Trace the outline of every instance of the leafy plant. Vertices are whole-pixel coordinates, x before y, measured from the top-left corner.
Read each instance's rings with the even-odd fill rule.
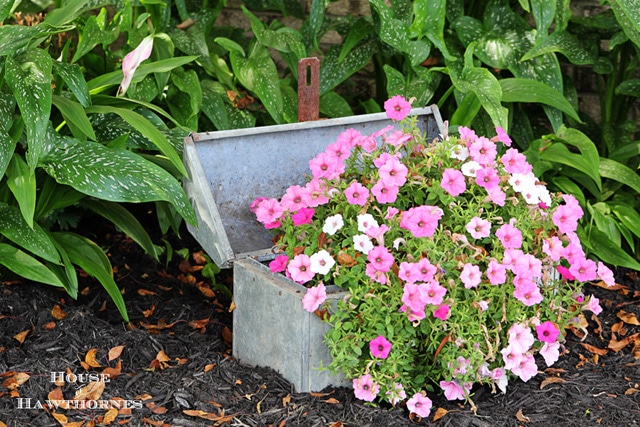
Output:
[[[186,174],[179,153],[179,138],[187,132],[176,126],[170,130],[162,120],[173,121],[161,108],[139,100],[112,97],[106,93],[116,90],[123,76],[122,70],[107,70],[104,65],[117,62],[109,47],[121,33],[126,35],[131,43],[149,30],[133,23],[133,9],[128,3],[108,21],[106,9],[102,8],[97,14],[87,14],[91,7],[87,0],[82,0],[51,10],[45,17],[23,22],[22,14],[13,25],[11,16],[18,2],[0,7],[0,19],[5,23],[0,28],[0,148],[0,265],[27,279],[65,288],[71,297],[77,297],[76,265],[99,281],[110,295],[124,319],[128,320],[125,304],[113,277],[109,260],[101,248],[89,239],[55,225],[55,219],[69,207],[77,206],[99,214],[127,233],[157,260],[160,251],[139,222],[121,203],[154,201],[163,207],[168,224],[176,225],[175,213],[195,224],[195,216],[176,176]],[[174,68],[192,61],[191,57],[162,59],[142,69],[134,81],[148,75],[161,79]],[[87,81],[92,71],[107,72]],[[99,64],[96,46],[103,55]],[[77,47],[72,49],[73,39],[77,37]]]

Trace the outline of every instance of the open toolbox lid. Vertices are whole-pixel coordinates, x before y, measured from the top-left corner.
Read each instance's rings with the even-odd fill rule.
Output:
[[[183,161],[190,176],[184,180],[184,188],[194,208],[198,221],[198,227],[188,225],[188,229],[205,251],[220,268],[229,268],[234,259],[250,256],[267,259],[271,258],[272,234],[259,223],[249,208],[252,201],[258,197],[280,198],[291,185],[306,185],[306,178],[310,173],[308,162],[335,140],[345,130],[353,128],[364,134],[370,134],[394,123],[383,113],[347,117],[245,129],[198,133],[192,134],[185,139]],[[443,134],[443,123],[436,105],[414,109],[409,113],[418,117],[418,126],[429,140]]]

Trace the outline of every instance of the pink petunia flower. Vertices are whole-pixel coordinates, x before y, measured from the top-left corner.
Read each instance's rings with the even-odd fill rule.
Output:
[[[470,263],[466,263],[460,275],[460,279],[463,283],[466,289],[476,288],[480,284],[481,280],[481,273],[480,268],[476,265]]]
[[[460,140],[461,140],[468,143],[472,143],[476,141],[478,137],[474,130],[464,126],[459,126],[458,131],[460,136]]]
[[[512,248],[516,249],[521,247],[522,243],[522,235],[521,231],[517,228],[510,224],[504,224],[500,227],[499,227],[495,234],[498,238],[506,250]]]
[[[310,196],[307,188],[296,185],[293,185],[288,188],[285,193],[282,197],[280,201],[282,208],[291,212],[296,212],[303,208],[307,208],[310,200]]]
[[[478,137],[469,147],[469,152],[472,159],[477,162],[481,165],[487,166],[493,164],[496,158],[497,152],[496,145],[485,137]]]
[[[433,316],[439,319],[444,321],[445,320],[449,317],[450,310],[450,306],[445,304],[440,306],[433,312]]]
[[[305,187],[307,189],[309,196],[308,207],[315,207],[323,205],[327,203],[330,199],[328,195],[330,189],[326,182],[318,179],[313,179],[307,183]]]
[[[503,206],[505,205],[506,197],[506,193],[498,186],[497,186],[487,190],[488,194],[487,200],[499,206]]]
[[[504,362],[504,369],[510,370],[518,366],[523,356],[521,352],[517,350],[510,344],[500,351]]]
[[[555,342],[560,334],[560,330],[552,321],[546,321],[536,326],[536,333],[539,341],[546,343],[551,343]]]
[[[520,286],[516,288],[513,294],[515,298],[516,298],[526,306],[532,306],[540,303],[544,299],[537,285],[533,283],[530,283],[525,286]]]
[[[367,252],[367,261],[377,270],[383,272],[389,271],[394,261],[393,255],[389,251],[386,247],[381,246],[377,246]]]
[[[439,207],[424,205],[415,207],[403,212],[400,227],[408,230],[412,233],[414,237],[429,237],[434,234],[440,219],[444,213]]]
[[[602,308],[599,303],[599,299],[593,295],[592,294],[589,298],[589,299],[583,308],[584,310],[588,310],[595,314],[596,316],[602,312]]]
[[[495,168],[491,167],[485,167],[480,169],[476,173],[476,183],[480,186],[484,188],[488,191],[498,187],[500,182],[500,178]]]
[[[278,200],[274,198],[270,198],[261,201],[255,210],[256,217],[258,221],[264,224],[267,224],[275,222],[282,216],[283,210],[282,206]]]
[[[338,178],[344,171],[345,167],[343,163],[325,152],[322,152],[308,162],[312,173],[313,178],[318,179],[323,178],[329,180]]]
[[[495,129],[497,134],[495,138],[496,139],[501,142],[505,145],[509,147],[511,146],[512,141],[511,139],[503,128],[499,126],[498,125]]]
[[[371,263],[366,264],[365,273],[370,280],[382,284],[386,284],[388,280],[386,272],[376,269]]]
[[[557,262],[562,255],[564,247],[562,242],[557,236],[553,236],[543,241],[543,251],[552,261]]]
[[[399,213],[399,209],[392,207],[388,207],[387,210],[387,212],[385,216],[385,219],[390,219],[392,218]]]
[[[418,270],[419,276],[418,281],[427,282],[432,282],[437,271],[437,267],[430,263],[428,259],[423,257],[416,263]]]
[[[420,417],[425,418],[429,416],[432,406],[432,401],[422,393],[418,392],[413,395],[407,402],[407,408],[410,412],[414,413]]]
[[[346,197],[349,204],[354,205],[358,205],[363,206],[366,204],[369,197],[369,190],[365,186],[355,181],[345,189],[344,193]]]
[[[403,132],[399,130],[395,131],[385,138],[385,142],[395,147],[397,147],[412,139],[412,136]]]
[[[463,173],[458,170],[450,168],[448,168],[443,172],[443,176],[440,185],[444,190],[448,192],[451,196],[456,197],[461,194],[466,190],[466,184]]]
[[[297,254],[289,263],[287,267],[287,272],[289,273],[292,280],[300,284],[305,283],[312,279],[315,274],[310,268],[311,264],[310,257],[305,254]]]
[[[381,181],[388,186],[400,187],[406,183],[408,171],[407,167],[396,157],[392,157],[380,167],[379,166],[378,172]]]
[[[404,285],[403,291],[403,295],[401,300],[411,311],[418,312],[423,312],[426,304],[423,299],[423,295],[421,289],[421,285],[416,284],[412,283],[408,283]]]
[[[369,346],[372,356],[378,358],[383,359],[387,358],[392,348],[392,344],[383,336],[381,335],[376,338],[370,341]]]
[[[531,347],[534,343],[535,339],[529,327],[525,325],[518,323],[514,323],[509,329],[507,335],[509,344],[516,352],[523,353],[527,352]]]
[[[532,172],[532,166],[528,163],[525,155],[521,153],[515,148],[509,148],[501,158],[500,161],[504,166],[506,171],[512,174],[516,173],[519,174],[526,175]]]
[[[552,220],[560,232],[565,233],[573,232],[577,229],[578,221],[583,215],[583,211],[574,197],[569,195],[562,195],[566,205],[561,205],[557,207],[552,215]]]
[[[287,255],[279,255],[273,260],[269,263],[269,267],[271,272],[274,273],[284,272],[286,269],[287,264],[289,259]]]
[[[439,384],[443,391],[447,400],[464,400],[468,393],[471,388],[471,384],[467,383],[464,388],[456,379],[451,381],[440,381]]]
[[[396,95],[384,102],[384,108],[386,112],[387,117],[393,120],[401,121],[409,114],[411,109],[411,105],[402,95]]]
[[[430,282],[422,286],[421,290],[422,294],[422,301],[427,304],[430,304],[439,306],[442,302],[443,298],[447,292],[446,288],[434,282]]]
[[[360,132],[353,128],[349,128],[339,134],[336,140],[337,143],[343,143],[351,149],[355,147],[358,140],[362,135]]]
[[[392,203],[396,201],[399,191],[399,187],[386,184],[382,180],[378,180],[371,189],[371,193],[375,196],[377,202],[381,204]]]
[[[307,289],[307,290],[302,300],[303,308],[309,312],[313,312],[317,310],[320,306],[326,299],[326,291],[325,286],[322,282],[315,287]]]
[[[299,225],[309,224],[313,222],[313,217],[315,213],[315,209],[311,208],[302,208],[292,215],[291,216],[292,221],[295,226],[301,226]]]
[[[593,260],[583,257],[579,258],[572,263],[569,269],[570,273],[579,281],[583,282],[595,280],[597,276],[597,264]]]
[[[615,279],[612,270],[600,261],[597,267],[597,274],[598,278],[604,282],[606,286],[610,287],[615,285]]]
[[[466,224],[465,228],[474,239],[478,239],[485,238],[490,236],[491,223],[488,221],[479,217],[475,216]]]
[[[487,269],[485,273],[489,280],[492,285],[497,285],[502,284],[506,282],[506,272],[507,270],[505,266],[495,260],[491,260],[488,265]]]
[[[351,142],[345,139],[340,139],[326,147],[325,151],[329,157],[333,159],[337,163],[343,162],[350,156],[352,147]]]
[[[355,397],[361,400],[368,401],[370,402],[374,400],[379,392],[379,385],[373,381],[373,379],[370,374],[365,374],[358,378],[354,378],[352,382],[352,386],[354,390]]]
[[[560,343],[556,342],[549,343],[549,342],[545,343],[539,351],[539,354],[543,356],[544,359],[547,366],[551,366],[559,359],[559,355]]]

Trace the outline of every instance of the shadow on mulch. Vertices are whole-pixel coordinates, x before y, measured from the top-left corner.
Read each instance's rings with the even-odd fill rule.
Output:
[[[640,301],[640,280],[634,272],[616,271],[621,288],[614,290],[588,285],[584,292],[596,294],[605,310],[596,319],[591,317],[583,339],[571,332],[567,333],[566,353],[551,369],[539,362],[539,375],[527,382],[511,381],[505,394],[492,394],[489,388],[474,389],[475,414],[469,405],[446,401],[441,394],[430,393],[434,405],[429,419],[411,418],[406,408],[374,407],[357,400],[347,388],[328,389],[320,393],[296,393],[288,382],[271,369],[243,365],[231,357],[232,315],[229,311],[230,301],[201,276],[192,257],[187,265],[176,256],[166,267],[146,257],[132,241],[115,232],[99,230],[96,238],[107,250],[114,267],[114,277],[123,291],[131,321],[130,329],[123,324],[112,302],[94,279],[82,278],[77,302],[58,289],[39,284],[2,282],[0,295],[0,426],[61,426],[123,425],[140,426],[387,426],[418,425],[486,427],[493,426],[604,426],[623,427],[640,425]],[[185,231],[182,241],[167,236],[175,249],[186,247],[191,254],[199,248]],[[46,409],[46,400],[61,399],[58,409]],[[74,405],[86,398],[84,407],[64,408],[64,398]],[[104,372],[119,373],[106,381],[96,382]],[[231,288],[231,278],[223,273],[219,281]]]

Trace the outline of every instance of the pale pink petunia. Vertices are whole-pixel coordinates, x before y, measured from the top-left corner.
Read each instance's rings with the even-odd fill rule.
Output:
[[[496,158],[497,152],[495,143],[491,141],[485,137],[480,137],[469,146],[469,152],[472,159],[477,162],[481,165],[487,166],[493,164]]]
[[[354,205],[358,205],[363,206],[367,203],[369,196],[369,191],[366,187],[359,183],[354,181],[345,189],[344,193],[346,197],[349,204]]]
[[[440,381],[439,384],[443,391],[447,400],[464,400],[468,394],[471,388],[471,384],[467,383],[464,387],[456,380],[450,381]]]
[[[522,243],[522,235],[521,231],[517,228],[510,224],[504,224],[500,227],[499,227],[495,234],[498,238],[506,250],[512,248],[516,249],[521,247]]]
[[[411,105],[403,96],[399,95],[395,95],[389,99],[384,102],[384,108],[386,112],[387,117],[393,120],[401,121],[409,114],[411,109]]]
[[[411,134],[407,134],[399,130],[395,131],[385,138],[385,142],[391,145],[396,147],[399,146],[412,139],[412,138]]]
[[[407,283],[414,283],[418,281],[422,281],[420,278],[420,273],[419,268],[417,263],[401,262],[398,273],[398,277],[402,280]]]
[[[434,282],[430,282],[422,286],[421,290],[422,294],[422,301],[427,304],[438,305],[438,306],[442,303],[443,299],[447,292],[446,288]]]
[[[287,267],[287,272],[289,273],[292,280],[298,283],[305,283],[311,280],[315,274],[310,268],[311,264],[310,257],[305,254],[298,254],[290,261]]]
[[[383,336],[381,335],[376,338],[370,341],[369,346],[371,354],[374,357],[382,359],[386,359],[388,356],[392,348],[392,344]]]
[[[287,255],[279,255],[273,260],[269,263],[269,267],[271,272],[274,273],[284,272],[286,269],[287,264],[289,259]]]
[[[403,212],[400,227],[410,231],[414,237],[429,237],[434,234],[440,219],[444,213],[441,208],[433,206],[421,205],[422,206],[415,207]]]
[[[396,201],[399,191],[399,187],[389,185],[380,179],[374,185],[371,189],[371,193],[375,196],[377,202],[381,204],[393,203]]]
[[[448,192],[451,196],[456,197],[461,194],[466,190],[466,184],[464,176],[461,171],[452,168],[448,168],[444,170],[442,179],[440,185],[444,190]]]
[[[403,386],[399,383],[395,383],[390,389],[386,391],[386,395],[389,402],[394,406],[403,401],[406,397],[406,393]]]
[[[604,282],[606,286],[610,287],[615,285],[615,278],[612,270],[599,260],[597,268],[597,274],[598,278]]]
[[[365,234],[370,237],[375,241],[381,246],[384,246],[384,234],[391,229],[385,224],[378,226],[372,226],[368,228]]]
[[[283,210],[282,206],[278,200],[274,198],[270,198],[261,201],[255,210],[257,220],[264,224],[275,223],[282,215],[284,210]]]
[[[371,241],[370,237],[364,234],[353,235],[354,248],[358,251],[367,254],[374,246]]]
[[[543,251],[552,261],[557,262],[562,255],[564,247],[563,248],[563,243],[557,236],[553,236],[548,238],[543,241]]]
[[[495,138],[499,141],[501,142],[508,147],[510,147],[512,142],[512,140],[511,139],[503,128],[499,126],[498,125],[495,129],[497,134]]]
[[[297,185],[293,185],[288,188],[285,193],[282,197],[280,201],[282,208],[291,212],[295,212],[303,208],[307,208],[309,206],[310,196],[307,188]]]
[[[466,289],[476,288],[480,284],[481,280],[481,273],[480,268],[476,265],[470,263],[466,263],[460,275],[460,279],[463,283]]]
[[[548,342],[543,345],[539,352],[543,357],[547,366],[551,366],[559,359],[559,355],[560,343],[556,341],[557,342],[548,343]]]
[[[366,233],[370,227],[379,227],[378,223],[372,215],[367,213],[357,215],[358,232]]]
[[[307,290],[302,300],[303,308],[309,312],[313,312],[317,310],[320,306],[326,299],[326,291],[325,286],[322,282],[316,286],[308,289]]]
[[[343,218],[341,214],[335,214],[326,218],[322,229],[324,233],[330,235],[334,235],[338,231],[344,226],[344,222]]]
[[[520,261],[524,256],[524,252],[519,249],[507,248],[504,252],[502,263],[506,268],[510,270],[517,269],[517,265],[522,262]]]
[[[474,130],[464,126],[459,126],[458,131],[460,136],[460,140],[465,141],[463,142],[471,143],[477,140],[478,137]]]
[[[379,385],[373,381],[373,379],[370,374],[365,374],[360,377],[353,379],[352,384],[354,391],[355,397],[361,400],[370,402],[374,400],[379,392]]]
[[[126,55],[123,59],[122,64],[123,79],[117,91],[117,96],[121,96],[125,94],[132,81],[136,70],[142,62],[149,58],[152,52],[153,48],[154,35],[149,35],[143,39],[137,47]]]
[[[383,272],[389,271],[394,262],[393,256],[386,247],[381,246],[377,246],[367,252],[367,261],[377,270]]]
[[[487,200],[499,206],[503,206],[505,205],[506,197],[506,193],[498,186],[497,186],[487,190],[488,195]]]
[[[506,282],[506,273],[507,269],[504,265],[495,260],[491,260],[488,265],[487,269],[485,273],[487,277],[492,285],[497,285],[502,284]]]
[[[410,412],[414,413],[420,417],[425,418],[429,416],[432,406],[432,401],[422,393],[418,392],[413,395],[407,402],[407,408]]]
[[[322,249],[310,256],[310,267],[311,271],[317,274],[324,275],[328,274],[331,269],[335,264],[335,261],[328,251]]]
[[[518,376],[523,382],[527,382],[530,379],[534,377],[538,373],[537,366],[535,362],[534,356],[530,354],[525,354],[521,359],[519,364],[510,371]]]
[[[513,294],[515,298],[516,298],[526,306],[532,306],[540,303],[544,299],[538,287],[535,284],[531,283],[526,286],[520,286],[516,288]]]
[[[599,303],[599,299],[593,295],[591,295],[583,308],[584,310],[588,310],[592,312],[593,314],[597,315],[601,313],[602,312],[602,308]]]
[[[597,276],[597,264],[593,260],[583,257],[579,258],[572,263],[569,269],[570,273],[579,281],[583,282],[595,280]]]
[[[515,148],[509,148],[501,158],[500,161],[504,166],[506,171],[512,174],[516,173],[519,174],[526,175],[532,172],[532,166],[528,163],[525,155],[521,153]]]
[[[509,345],[513,348],[513,350],[520,353],[524,353],[528,351],[534,343],[535,339],[529,327],[525,325],[518,323],[514,323],[509,329],[507,333],[508,341]]]
[[[302,208],[290,216],[295,226],[301,226],[299,225],[309,224],[313,222],[313,217],[315,213],[315,209],[311,208]]]
[[[483,219],[479,217],[475,216],[466,224],[465,228],[474,239],[478,239],[485,238],[490,236],[491,224],[488,220]]]
[[[468,161],[462,165],[460,169],[464,176],[475,178],[476,175],[478,170],[482,167],[478,162],[471,160],[472,161]]]
[[[523,356],[522,352],[521,352],[516,349],[511,345],[509,345],[501,350],[500,349],[504,363],[504,369],[510,370],[518,366]]]
[[[506,390],[508,383],[508,378],[505,368],[494,368],[491,372],[490,377],[502,392],[506,394]]]
[[[560,334],[560,330],[552,321],[546,321],[536,326],[536,333],[539,341],[546,343],[551,343],[555,342]]]
[[[498,187],[500,182],[500,178],[495,168],[491,167],[485,167],[480,169],[476,173],[476,183],[480,186],[484,188],[488,191]]]
[[[387,210],[387,212],[385,216],[385,219],[390,219],[392,218],[400,212],[399,209],[392,207],[388,207]]]
[[[462,144],[456,144],[452,149],[450,156],[450,158],[451,158],[463,161],[467,159],[469,156],[469,152],[467,146]]]
[[[387,152],[382,152],[378,157],[373,159],[373,163],[376,168],[379,168],[392,159],[400,160],[399,159],[399,154],[391,154]]]
[[[365,273],[370,280],[382,284],[386,284],[388,280],[386,272],[381,270],[376,269],[371,263],[366,264]]]
[[[378,172],[381,181],[388,186],[400,187],[406,183],[408,171],[407,167],[396,157],[392,157],[380,167],[379,166]]]

